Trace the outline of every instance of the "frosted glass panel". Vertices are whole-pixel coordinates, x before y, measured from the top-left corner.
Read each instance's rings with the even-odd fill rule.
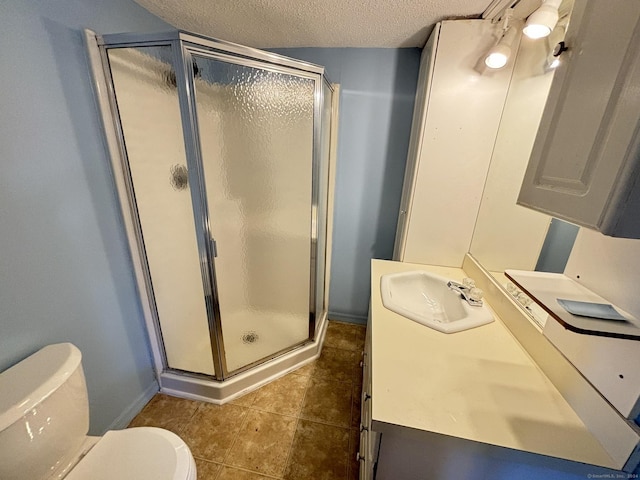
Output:
[[[196,56],[198,76],[196,80],[196,101],[211,230],[217,244],[215,266],[227,368],[232,371],[299,343],[309,338],[312,169],[314,80]]]
[[[176,85],[175,74],[169,61],[171,51],[169,46],[113,49],[108,51],[119,114],[123,130],[137,209],[140,221],[165,350],[170,368],[214,375],[214,370],[192,207],[187,175],[186,160]]]

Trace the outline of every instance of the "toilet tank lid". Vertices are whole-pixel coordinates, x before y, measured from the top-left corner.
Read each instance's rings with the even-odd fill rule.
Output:
[[[63,384],[78,368],[82,358],[80,350],[71,343],[61,343],[47,346],[1,373],[0,374],[0,431],[4,430],[21,418]]]

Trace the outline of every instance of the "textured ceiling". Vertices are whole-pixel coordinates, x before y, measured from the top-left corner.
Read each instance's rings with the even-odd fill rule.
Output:
[[[491,0],[263,0],[134,0],[140,5],[179,29],[258,48],[297,47],[422,47],[434,24],[443,19],[458,17],[475,17],[481,15]]]

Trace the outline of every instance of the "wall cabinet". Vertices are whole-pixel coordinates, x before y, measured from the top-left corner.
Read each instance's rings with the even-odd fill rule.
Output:
[[[513,70],[513,60],[505,68],[492,72],[478,71],[478,63],[495,43],[500,31],[499,26],[484,20],[455,20],[437,24],[423,51],[408,155],[393,259],[408,262],[460,266],[470,246],[487,175]]]
[[[561,63],[556,72],[518,200],[519,204],[599,231],[610,236],[640,238],[640,85],[640,2],[597,0],[576,0],[564,42],[569,49],[560,56]]]

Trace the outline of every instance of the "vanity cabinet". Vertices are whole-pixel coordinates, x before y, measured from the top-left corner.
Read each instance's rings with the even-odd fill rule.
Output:
[[[371,313],[370,311],[367,326],[367,331],[362,363],[363,371],[363,382],[361,398],[360,446],[357,456],[360,463],[360,480],[370,480],[374,478],[374,474],[377,463],[378,451],[380,443],[380,435],[372,429],[372,399],[371,395],[372,389],[371,352]]]
[[[376,260],[372,261],[371,302],[363,364],[363,386],[361,415],[360,480],[450,480],[499,480],[552,478],[556,480],[582,480],[586,478],[631,478],[618,470],[634,471],[640,461],[639,434],[550,345],[537,343],[545,340],[538,330],[529,331],[530,322],[505,296],[480,275],[480,268],[471,266],[467,258],[467,269],[461,269]],[[458,281],[470,274],[508,315],[510,324],[523,336],[536,335],[534,351],[542,353],[545,362],[553,360],[554,377],[565,383],[577,411],[564,397],[497,314],[493,323],[448,335],[419,324],[385,308],[380,295],[380,279],[384,274],[423,270]],[[585,422],[577,410],[585,414]]]
[[[576,0],[565,39],[567,50],[560,57],[560,64],[555,74],[518,200],[519,204],[616,237],[640,238],[640,107],[640,1]]]

